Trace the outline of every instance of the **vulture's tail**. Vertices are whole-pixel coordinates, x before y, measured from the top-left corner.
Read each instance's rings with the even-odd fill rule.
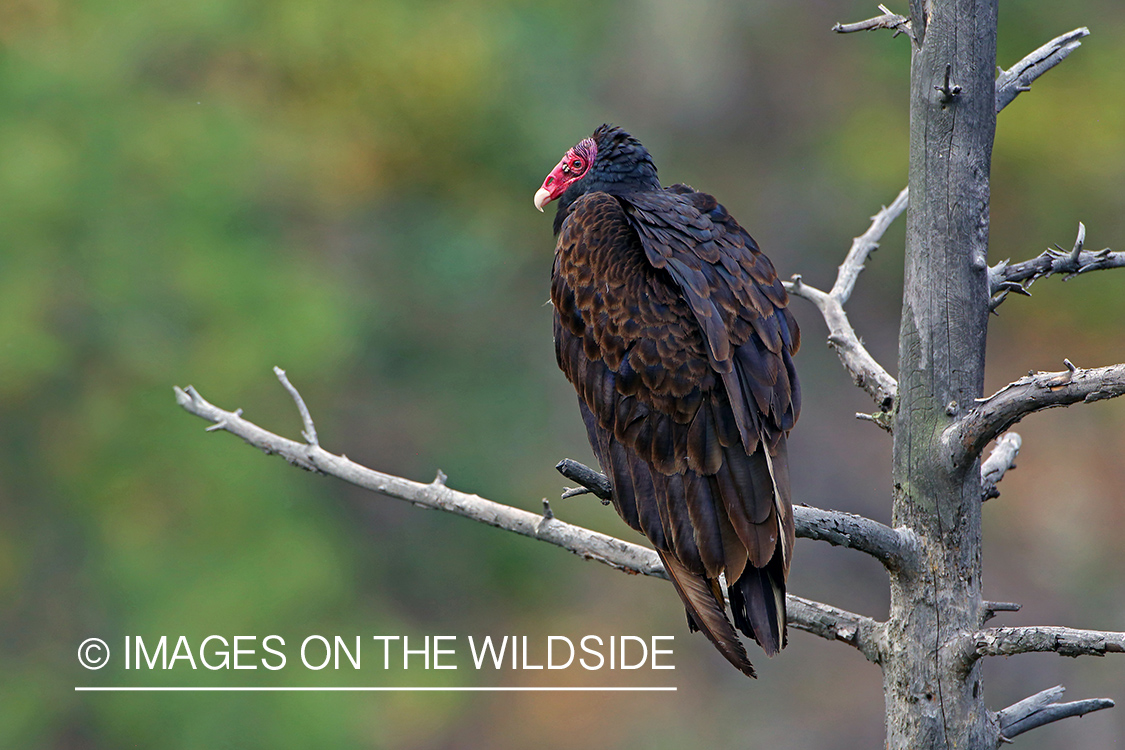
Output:
[[[670,555],[658,550],[659,555],[675,587],[687,609],[690,623],[694,629],[701,630],[729,662],[749,677],[755,678],[756,674],[748,658],[745,650],[727,616],[717,584],[712,588],[712,582],[702,576],[692,573]]]
[[[736,583],[727,586],[734,622],[742,632],[756,640],[768,656],[775,656],[787,641],[785,594],[785,581],[781,550],[780,549],[763,569],[748,565]]]

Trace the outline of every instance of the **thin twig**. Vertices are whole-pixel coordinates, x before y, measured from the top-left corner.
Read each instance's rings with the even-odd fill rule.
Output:
[[[857,412],[855,415],[856,419],[871,422],[882,429],[888,432],[893,432],[893,426],[894,416],[893,412],[887,411],[879,411],[874,413],[870,413]]]
[[[878,249],[880,240],[888,228],[906,209],[909,197],[909,187],[902,189],[893,201],[871,217],[871,224],[867,231],[853,239],[852,245],[844,261],[839,268],[837,278],[829,294],[836,298],[841,305],[846,304],[853,290],[858,277],[871,253]]]
[[[947,429],[943,437],[955,467],[964,466],[978,456],[988,443],[1028,414],[1050,408],[1068,406],[1077,402],[1089,403],[1125,395],[1125,363],[1092,369],[1073,368],[1060,372],[1043,372],[1033,373],[1009,384],[993,395],[978,401],[977,405]]]
[[[442,473],[429,485],[363,467],[344,456],[329,453],[319,446],[290,440],[265,430],[235,413],[224,410],[208,402],[193,387],[174,389],[178,404],[190,413],[212,422],[212,427],[235,435],[266,453],[279,455],[292,464],[308,470],[331,475],[363,488],[422,507],[441,510],[561,547],[583,557],[626,572],[667,579],[667,574],[653,550],[565,522],[448,488]],[[810,600],[788,596],[789,625],[831,640],[840,640],[858,649],[870,660],[878,659],[881,624],[869,618]]]
[[[289,393],[293,399],[297,407],[304,426],[304,430],[302,434],[308,444],[312,446],[318,446],[318,439],[314,424],[308,409],[301,395],[288,379],[285,371],[279,367],[275,366],[274,371],[279,380]]]
[[[982,625],[995,617],[998,612],[1017,612],[1023,607],[1019,603],[1006,602],[982,601],[983,608]]]
[[[1125,267],[1125,252],[1113,252],[1108,248],[1092,252],[1084,249],[1085,239],[1085,226],[1080,222],[1077,237],[1071,250],[1065,250],[1057,245],[1046,250],[1037,257],[1020,263],[1012,264],[1008,260],[1002,261],[989,269],[989,278],[991,298],[990,309],[994,311],[1006,298],[1009,291],[1030,297],[1028,289],[1036,280],[1054,274],[1066,274],[1063,280],[1068,281],[1081,274],[1091,271]]]
[[[1069,260],[1072,265],[1079,266],[1078,262],[1085,243],[1085,227],[1083,223],[1079,221],[1079,227],[1075,242],[1069,256]],[[1056,244],[1056,248],[1061,251],[1063,249]]]
[[[800,505],[793,507],[796,537],[827,542],[831,545],[854,549],[875,557],[890,570],[898,572],[916,568],[918,549],[916,539],[912,531],[906,528],[893,529],[872,519],[848,513]],[[605,502],[612,498],[612,487],[606,475],[570,459],[564,459],[556,468],[566,477],[581,484]]]
[[[1107,699],[1091,699],[1066,703],[1057,703],[1066,690],[1061,685],[1040,692],[997,712],[997,716],[1002,740],[1010,740],[1018,735],[1052,722],[1075,716],[1080,716],[1095,711],[1114,707],[1114,701]]]
[[[947,64],[945,69],[943,85],[935,85],[933,88],[942,94],[941,100],[943,105],[951,102],[961,93],[962,89],[961,85],[951,84],[952,64]]]
[[[1008,432],[998,438],[994,447],[988,458],[981,463],[982,485],[982,501],[998,497],[1000,493],[997,486],[1008,470],[1015,468],[1015,460],[1018,455],[1022,442],[1020,435],[1014,432]]]

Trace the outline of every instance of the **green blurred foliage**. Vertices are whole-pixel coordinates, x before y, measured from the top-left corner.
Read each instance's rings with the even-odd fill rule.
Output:
[[[867,3],[504,2],[207,0],[198,3],[12,0],[0,8],[0,629],[0,746],[25,748],[544,747],[681,747],[693,744],[852,747],[881,741],[879,676],[853,655],[801,635],[755,686],[727,673],[702,639],[688,638],[672,591],[585,565],[565,553],[449,517],[427,514],[266,459],[176,408],[170,386],[194,383],[209,400],[292,437],[299,421],[269,368],[283,365],[314,411],[324,446],[385,471],[427,481],[440,466],[455,487],[534,510],[562,484],[551,468],[564,454],[589,459],[570,389],[554,369],[547,287],[552,243],[548,219],[531,210],[531,195],[560,154],[603,120],[626,125],[652,148],[667,182],[688,181],[716,193],[756,235],[783,271],[825,284],[863,219],[906,183],[908,42],[888,35],[830,36],[831,23],[870,15]],[[675,698],[297,694],[213,695],[74,694],[80,684],[351,684],[371,674],[83,671],[74,661],[76,644],[93,634],[119,645],[125,635],[274,634],[297,640],[308,634],[677,634]],[[1088,24],[1094,35],[1001,116],[994,160],[993,257],[1027,258],[1086,223],[1091,246],[1125,246],[1125,11],[1113,0],[1068,5],[1032,0],[1002,11],[1000,64],[1006,66],[1062,30]],[[1123,410],[1117,405],[1056,419],[1025,442],[1028,457],[1004,489],[1022,505],[990,505],[989,563],[1007,589],[1040,601],[1028,623],[1062,613],[1066,624],[1122,629],[1125,582],[1103,572],[1125,562],[1112,530],[1125,528],[1120,501]],[[866,405],[819,343],[823,327],[808,309],[798,309],[808,342],[800,363],[808,395],[794,450],[807,468],[795,481],[804,501],[886,516],[886,448],[850,415]],[[1123,359],[1121,278],[1111,273],[1035,285],[1035,300],[1009,300],[994,329],[992,380],[999,384],[1028,367],[1055,369],[1064,355],[1089,366]],[[887,594],[878,568],[802,543],[793,590],[878,614]],[[882,360],[893,363],[902,264],[895,229],[857,291],[853,316]],[[1053,661],[997,674],[997,706],[1061,680],[1112,683],[1103,673],[1062,673]],[[1102,747],[1125,740],[1125,721],[1101,716],[1026,741],[1028,747]],[[555,506],[568,519],[633,539],[595,502]],[[1082,478],[1051,474],[1059,440],[1054,429],[1097,448],[1062,454]],[[424,671],[425,684],[481,684],[479,674]],[[419,672],[391,669],[378,684],[419,684]],[[1039,560],[1018,555],[1031,539],[1045,551]],[[1058,496],[1073,504],[1061,529]]]

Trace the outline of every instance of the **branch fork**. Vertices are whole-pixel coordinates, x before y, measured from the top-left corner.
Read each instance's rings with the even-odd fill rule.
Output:
[[[1116,703],[1109,699],[1091,699],[1066,703],[1057,702],[1066,690],[1061,685],[1040,692],[997,712],[996,716],[1000,729],[1000,740],[1009,742],[1018,735],[1052,722],[1071,717],[1084,715],[1091,712],[1114,707]]]
[[[831,291],[826,293],[808,284],[798,275],[784,283],[789,293],[808,300],[818,307],[829,328],[829,342],[856,383],[872,397],[881,411],[892,412],[898,384],[866,349],[852,327],[843,308],[868,256],[874,251],[887,228],[907,208],[908,188],[904,188],[893,202],[875,215],[867,232],[855,238]],[[1030,89],[1031,82],[1056,65],[1080,45],[1089,30],[1083,27],[1059,36],[1030,53],[1006,71],[1001,72],[995,83],[996,111],[1001,111],[1021,93]],[[1005,261],[988,270],[993,312],[1009,292],[1028,294],[1022,280],[1031,278],[1035,274],[1027,270],[1028,264],[1043,264],[1042,257],[1014,267]],[[1081,254],[1080,249],[1071,253],[1077,267],[1067,266],[1070,277],[1089,270],[1125,266],[1125,253],[1102,252]],[[904,19],[880,5],[883,15],[857,24],[838,25],[833,29],[841,33],[878,28],[896,28],[897,19]],[[951,66],[946,66],[944,85],[937,87],[944,99],[951,100],[959,94],[961,88],[950,82]],[[911,1],[912,16],[922,18],[921,29],[910,34],[916,45],[921,43],[925,25],[921,2]],[[890,431],[891,421],[874,415],[856,415]],[[1054,257],[1047,252],[1048,265],[1053,268]]]
[[[844,308],[867,259],[879,247],[879,242],[889,226],[906,209],[909,190],[904,188],[890,205],[884,207],[872,217],[869,229],[854,239],[851,248],[838,270],[837,278],[830,291],[825,292],[806,283],[798,274],[784,285],[790,293],[813,303],[821,313],[829,329],[828,342],[837,352],[845,369],[852,375],[854,382],[871,396],[881,412],[891,412],[897,391],[897,382],[868,352],[852,327]],[[889,431],[890,420],[880,420],[873,416],[869,419]]]
[[[985,656],[1007,656],[1036,652],[1051,652],[1070,657],[1087,656],[1104,656],[1110,653],[1125,653],[1125,633],[1053,627],[1035,626],[991,628],[963,635],[949,646],[963,674],[967,675],[976,661]],[[1114,701],[1102,698],[1063,703],[1057,702],[1065,691],[1061,685],[1033,695],[993,714],[1000,728],[998,744],[1005,744],[1017,735],[1055,721],[1113,707]],[[993,605],[988,614],[1001,610],[1016,610],[1018,605],[1003,603],[986,603]]]

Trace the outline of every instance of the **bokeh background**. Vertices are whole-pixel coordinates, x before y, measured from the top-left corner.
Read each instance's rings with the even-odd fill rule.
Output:
[[[883,745],[881,675],[855,651],[796,631],[779,659],[755,658],[762,679],[750,684],[685,627],[682,608],[668,584],[626,576],[549,546],[298,471],[206,426],[175,406],[171,386],[194,384],[207,399],[294,438],[301,423],[270,368],[284,366],[311,406],[324,446],[381,470],[428,482],[440,467],[453,487],[534,511],[565,484],[552,468],[564,456],[591,461],[571,389],[554,365],[547,298],[553,242],[549,218],[532,210],[531,196],[563,151],[605,120],[626,126],[652,150],[666,183],[684,181],[718,195],[770,254],[779,270],[827,287],[854,234],[906,183],[908,40],[885,33],[835,36],[830,25],[874,15],[871,2],[475,0],[200,0],[193,2],[6,0],[0,7],[0,747],[22,748],[481,748],[878,747]],[[1082,219],[1091,247],[1125,249],[1125,14],[1119,0],[1002,2],[999,63],[1006,67],[1053,36],[1085,24],[1093,32],[1080,49],[1000,115],[993,165],[992,260],[1030,258],[1052,242],[1069,246]],[[1040,414],[1019,427],[1025,442],[1017,467],[985,510],[985,595],[1025,605],[997,622],[1125,630],[1125,403],[1112,402]],[[675,673],[383,672],[368,662],[361,675],[295,669],[291,641],[312,633],[348,635],[567,635],[676,635]],[[796,500],[889,520],[889,438],[852,415],[871,406],[838,365],[815,309],[797,299],[805,407],[791,445]],[[1033,299],[1011,298],[991,324],[989,389],[1032,369],[1060,369],[1064,356],[1085,367],[1125,360],[1125,273],[1107,272],[1035,284]],[[292,664],[281,672],[81,670],[74,653],[82,638],[233,635],[285,634]],[[677,684],[675,694],[75,694],[75,685],[554,684]],[[1125,697],[1125,661],[1030,655],[986,663],[987,700],[994,709],[1061,682],[1071,698]],[[790,591],[882,618],[888,601],[882,568],[858,553],[800,540]],[[850,305],[853,322],[878,358],[894,372],[904,240],[900,221],[871,261]],[[1125,747],[1125,707],[1022,735],[1020,748]],[[561,518],[635,540],[609,508],[583,497],[553,504]]]

